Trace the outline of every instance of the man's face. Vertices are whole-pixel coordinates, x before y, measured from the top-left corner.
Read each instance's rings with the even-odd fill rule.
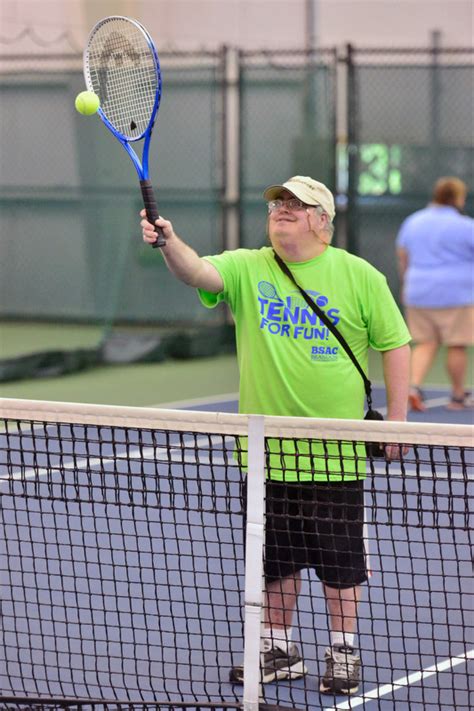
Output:
[[[319,212],[314,206],[304,204],[297,207],[286,202],[296,197],[287,191],[282,191],[277,199],[282,201],[281,206],[274,207],[270,205],[268,219],[268,228],[270,240],[274,246],[274,241],[298,240],[302,247],[306,242],[310,243],[315,241],[315,236],[320,238],[327,243],[328,239],[325,231],[328,221],[328,216]]]

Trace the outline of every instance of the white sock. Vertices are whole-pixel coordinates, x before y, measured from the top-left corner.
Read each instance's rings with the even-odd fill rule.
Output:
[[[288,647],[291,642],[292,632],[292,628],[264,628],[264,632],[263,635],[264,639],[269,640],[272,646],[275,646],[285,652],[288,652]]]
[[[355,636],[354,633],[350,633],[339,631],[331,631],[330,635],[331,639],[331,646],[343,646],[354,647],[354,640]]]

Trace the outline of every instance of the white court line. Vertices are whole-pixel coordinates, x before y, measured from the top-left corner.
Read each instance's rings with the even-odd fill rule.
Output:
[[[442,405],[446,405],[451,399],[446,396],[434,398],[423,401],[427,409],[434,408]],[[386,474],[386,470],[385,465],[379,464],[378,463],[374,465],[374,472],[379,475],[383,475]],[[436,471],[436,478],[448,478],[448,469],[446,468],[442,470],[438,467]],[[396,461],[391,463],[391,474],[401,475],[401,469],[396,472],[393,471],[393,467],[396,463]],[[406,470],[406,475],[411,476],[417,475],[417,471]],[[386,416],[387,412],[386,406],[379,409],[382,415]],[[462,474],[460,475],[454,475],[454,478],[463,478]],[[426,476],[432,476],[431,472],[427,470]],[[422,472],[422,477],[425,473],[426,472]]]
[[[30,478],[47,473],[53,469],[69,470],[78,469],[88,466],[90,468],[101,465],[105,466],[118,461],[125,461],[133,459],[147,459],[162,462],[184,462],[194,464],[205,463],[202,459],[198,460],[190,456],[181,457],[182,449],[178,446],[172,446],[168,447],[148,447],[144,449],[135,448],[113,457],[106,458],[102,457],[88,457],[63,463],[61,459],[50,467],[43,467],[38,469],[30,468],[24,470],[18,469],[10,475],[0,476],[0,480],[14,480],[22,478]],[[413,476],[432,479],[434,473],[430,470],[417,471],[414,462],[407,460],[404,475],[408,477]],[[373,471],[375,475],[387,477],[386,463],[376,461],[373,466]],[[437,464],[436,471],[436,479],[448,479],[448,468]],[[402,477],[402,472],[400,467],[396,469],[397,461],[395,460],[389,463],[389,474],[398,477]],[[212,456],[212,463],[218,466],[225,466],[229,462],[218,456]],[[209,443],[209,438],[204,436],[197,439],[195,444],[199,447]],[[464,479],[463,473],[450,472],[451,479]],[[222,441],[220,436],[211,438],[211,443]],[[232,443],[235,439],[226,436],[224,441]],[[459,463],[454,463],[451,468],[460,467]],[[179,453],[179,456],[172,457],[172,452]],[[59,453],[51,453],[55,456],[60,457]],[[64,458],[72,456],[65,453]],[[370,472],[366,475],[370,477]]]
[[[59,470],[63,471],[79,469],[86,467],[91,468],[98,466],[104,466],[122,461],[146,459],[163,462],[183,462],[193,464],[206,463],[191,456],[182,456],[183,449],[178,446],[172,446],[168,448],[158,447],[136,448],[123,452],[123,456],[118,455],[114,457],[85,457],[64,463],[62,459],[48,467],[21,469],[17,467],[12,473],[0,477],[0,481],[15,480],[40,476],[48,473],[52,470]],[[223,457],[212,456],[212,464],[223,466],[228,463]],[[195,442],[198,447],[209,443],[209,437],[200,437]],[[170,456],[173,452],[180,453],[174,459]],[[211,437],[211,444],[217,439]],[[220,436],[217,441],[222,441]],[[63,455],[67,458],[71,455]]]
[[[441,396],[443,397],[432,398],[424,400],[424,404],[427,408],[428,409],[448,404],[450,400],[450,397],[445,396]]]
[[[191,399],[185,399],[164,403],[158,403],[149,406],[153,407],[165,409],[183,408],[204,405],[217,404],[220,402],[225,402],[238,401],[239,396],[239,392],[229,393]],[[446,395],[442,397],[432,398],[424,401],[428,408],[446,404],[449,400],[450,388],[445,387]],[[435,384],[431,385],[427,384],[425,389],[432,390],[443,390],[442,386]],[[374,388],[384,389],[385,387],[382,382],[371,382]],[[382,414],[386,414],[386,408],[381,409]]]
[[[160,403],[148,405],[146,407],[161,409],[180,409],[187,410],[189,407],[202,406],[227,402],[238,402],[239,395],[238,391],[233,393],[230,393],[206,397],[187,399],[165,403]],[[40,424],[33,427],[33,431],[40,430],[44,427]],[[5,431],[3,427],[0,427],[0,433]]]
[[[220,402],[238,401],[239,393],[229,393],[220,395],[206,397],[202,398],[188,399],[166,403],[160,403],[149,406],[164,409],[177,409],[202,405],[218,404]],[[434,398],[426,399],[424,403],[427,409],[433,408],[444,405],[447,405],[450,400],[449,394],[450,392],[448,388],[445,395]],[[383,415],[387,415],[387,407],[383,407],[379,410]],[[378,387],[384,387],[382,384]],[[439,387],[434,389],[440,389]]]
[[[162,403],[151,405],[150,407],[165,409],[177,409],[203,405],[217,404],[220,402],[229,402],[238,400],[239,394],[237,393],[228,393],[219,395],[189,399],[185,399],[166,403]]]
[[[166,409],[183,408],[204,405],[217,404],[220,402],[225,402],[238,401],[239,393],[236,392],[218,395],[191,399],[186,399],[164,403],[152,404],[151,407]],[[447,387],[445,396],[428,399],[424,401],[428,409],[449,403],[449,390]],[[384,388],[383,383],[373,383],[374,387]],[[382,414],[386,415],[387,411],[386,407],[379,409]],[[432,389],[440,390],[440,386],[432,386]]]
[[[332,707],[326,707],[324,711],[337,711],[340,709],[352,709],[365,704],[367,702],[389,694],[411,684],[417,683],[429,677],[459,665],[466,663],[468,659],[474,659],[474,648],[465,653],[452,658],[449,658],[423,670],[415,672],[392,683],[383,685],[372,690],[360,696],[351,698]]]
[[[450,398],[446,396],[431,398],[423,401],[427,409],[433,408],[444,405],[448,404]],[[379,410],[383,415],[387,415],[387,409],[388,408],[384,407]]]
[[[49,467],[21,469],[17,466],[11,475],[0,475],[0,481],[16,480],[24,478],[30,478],[46,474],[53,470],[60,470],[65,471],[89,467],[104,466],[122,461],[146,459],[161,462],[179,463],[183,461],[188,464],[211,464],[211,459],[207,462],[192,456],[182,456],[183,450],[178,447],[158,448],[149,447],[142,450],[137,449],[124,452],[124,456],[119,455],[107,458],[101,457],[86,457],[64,463],[61,459]],[[218,466],[225,466],[232,458],[227,459],[214,455],[212,459],[212,464]],[[436,473],[436,480],[448,478],[448,469],[441,470],[438,466]],[[384,466],[374,466],[374,473],[379,476],[386,476],[387,472]],[[390,463],[389,475],[402,477],[401,469],[394,472],[394,463]],[[405,469],[405,477],[415,476],[419,478],[420,474],[413,470]],[[465,480],[462,473],[451,473],[451,479]],[[422,477],[432,480],[433,475],[431,471],[421,472]],[[196,445],[200,446],[203,442],[198,440]],[[206,437],[205,443],[209,442]],[[174,457],[172,452],[176,453]]]
[[[52,468],[60,468],[64,470],[69,470],[86,466],[92,467],[112,463],[117,460],[124,459],[154,458],[158,461],[169,461],[166,457],[159,459],[160,455],[167,454],[170,450],[161,448],[157,449],[147,448],[141,452],[139,449],[132,450],[125,458],[118,457],[106,459],[100,458],[84,458],[75,462],[73,461],[63,465],[59,463]],[[206,398],[197,398],[193,400],[186,400],[151,406],[159,408],[199,405],[212,404],[220,402],[229,402],[238,398],[238,393],[230,393]],[[11,476],[1,476],[0,480],[18,479],[22,477],[29,478],[48,473],[49,468],[42,468],[36,470],[32,469],[14,471]],[[449,401],[449,397],[437,397],[425,401],[427,408],[445,404]],[[377,464],[374,468],[376,474],[386,475],[385,465]],[[226,462],[222,459],[213,458],[213,463],[223,466]],[[447,470],[442,472],[439,470],[436,478],[447,477]],[[208,442],[208,438],[198,438],[197,444]],[[384,416],[387,412],[387,408],[383,407],[379,410]],[[407,475],[413,475],[417,472],[407,471]],[[192,463],[193,460],[184,458],[187,463]],[[178,447],[171,450],[180,451]]]
[[[385,463],[376,464],[374,459],[373,473],[378,476],[383,477],[391,476],[395,477],[399,480],[405,477],[415,477],[421,480],[437,481],[443,479],[456,480],[466,480],[466,475],[462,471],[453,471],[453,469],[460,469],[461,463],[459,462],[451,464],[450,469],[446,466],[442,467],[440,463],[435,464],[435,472],[430,468],[424,468],[417,471],[414,460],[405,460],[405,468],[404,473],[399,465],[396,469],[399,460],[394,460],[388,463],[388,471]],[[367,478],[370,478],[372,472],[371,468],[367,473]]]

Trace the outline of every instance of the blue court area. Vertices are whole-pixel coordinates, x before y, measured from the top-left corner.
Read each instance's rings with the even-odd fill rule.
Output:
[[[113,445],[109,432],[88,428],[87,438],[82,427],[47,426],[47,439],[42,444],[25,433],[20,442],[10,437],[9,451],[18,444],[17,462],[11,454],[13,477],[23,465],[23,478],[0,485],[12,487],[16,497],[3,496],[2,568],[10,573],[1,581],[4,604],[4,638],[1,691],[53,696],[184,701],[235,698],[229,685],[222,683],[218,665],[228,673],[231,654],[242,651],[241,583],[243,575],[242,519],[240,512],[240,474],[235,466],[227,467],[219,453],[211,454],[209,437],[202,440],[164,434],[127,431],[121,443],[119,431],[115,431]]]
[[[233,436],[190,434],[72,425],[48,425],[45,431],[24,428],[17,435],[1,436],[2,501],[1,542],[3,642],[0,648],[0,686],[2,695],[62,696],[172,702],[240,702],[241,690],[226,681],[232,664],[241,661],[243,648],[244,536],[240,504],[241,475],[232,455],[239,443]],[[311,571],[304,574],[293,638],[301,645],[308,673],[304,679],[265,686],[265,702],[300,709],[342,708],[467,710],[472,703],[469,674],[474,652],[468,485],[466,473],[472,472],[472,454],[441,446],[432,452],[419,447],[401,472],[398,463],[377,462],[366,484],[366,513],[371,575],[360,606],[358,643],[362,660],[362,685],[354,698],[320,696],[318,688],[328,636],[328,621],[320,584]],[[235,411],[234,401],[200,408]]]

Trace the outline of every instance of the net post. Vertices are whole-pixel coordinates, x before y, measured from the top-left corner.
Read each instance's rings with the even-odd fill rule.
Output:
[[[250,415],[248,422],[248,462],[247,485],[247,523],[246,532],[245,592],[244,627],[244,662],[243,707],[244,711],[258,711],[260,691],[260,645],[263,601],[263,561],[264,527],[265,469],[264,417],[260,415]]]

